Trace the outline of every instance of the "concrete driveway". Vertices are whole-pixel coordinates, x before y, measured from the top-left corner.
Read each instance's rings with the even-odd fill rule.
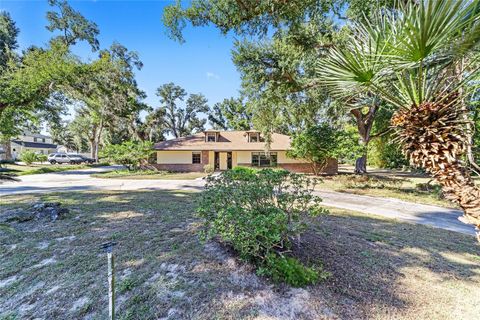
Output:
[[[118,169],[118,165],[117,166],[103,167],[44,174],[21,176],[21,182],[8,182],[0,185],[0,198],[6,195],[30,193],[40,193],[97,190],[163,190],[170,189],[193,190],[197,191],[202,190],[205,183],[203,179],[189,180],[138,180],[116,179],[104,179],[91,177],[90,174]],[[318,191],[315,193],[323,199],[323,203],[327,206],[373,214],[431,226],[436,228],[440,228],[473,235],[475,234],[474,228],[459,221],[458,217],[462,214],[460,210],[451,209],[435,206],[418,204],[390,198],[382,198],[329,191]]]

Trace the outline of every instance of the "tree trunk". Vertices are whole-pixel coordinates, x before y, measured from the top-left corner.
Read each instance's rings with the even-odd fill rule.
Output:
[[[98,162],[99,160],[99,147],[101,139],[101,137],[103,130],[104,125],[103,124],[103,119],[102,119],[99,126],[98,131],[98,135],[97,133],[95,140],[96,138],[95,149],[95,157],[94,155],[95,162]]]
[[[359,142],[364,148],[364,154],[356,160],[354,172],[357,174],[367,174],[367,151],[368,145],[371,139],[371,132],[374,123],[375,115],[378,109],[377,105],[374,104],[368,107],[368,111],[365,115],[362,111],[362,108],[354,109],[351,110],[351,113],[354,117],[356,121],[358,132],[360,136],[360,140]]]
[[[3,146],[5,153],[5,160],[12,160],[13,158],[12,159],[11,141],[10,137],[7,137],[3,142]]]
[[[463,221],[475,225],[477,229],[477,237],[480,242],[480,188],[476,186],[467,168],[463,166],[460,159],[465,155],[468,143],[468,134],[465,129],[464,111],[458,108],[457,93],[452,93],[438,103],[425,103],[398,111],[392,118],[392,125],[397,128],[403,151],[413,166],[424,168],[441,186],[446,198],[460,206],[464,212]]]
[[[97,147],[96,146],[96,140],[95,138],[93,139],[89,139],[91,151],[90,150],[91,158],[94,159],[95,159],[96,151]]]
[[[364,154],[363,156],[356,159],[355,166],[355,174],[366,174],[367,172],[367,154]]]

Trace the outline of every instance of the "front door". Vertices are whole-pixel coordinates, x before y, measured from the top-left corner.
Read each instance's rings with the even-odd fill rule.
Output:
[[[227,155],[227,167],[228,169],[232,169],[232,152],[228,152]]]
[[[214,155],[214,169],[215,171],[220,170],[220,161],[219,152],[215,152]]]

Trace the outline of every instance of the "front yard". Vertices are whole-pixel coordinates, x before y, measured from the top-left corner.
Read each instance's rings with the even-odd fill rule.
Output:
[[[309,229],[293,249],[296,256],[306,262],[322,267],[332,275],[324,282],[301,290],[272,283],[255,275],[249,266],[237,260],[229,249],[213,242],[203,245],[195,234],[200,222],[194,217],[194,204],[198,194],[181,191],[153,191],[103,192],[99,191],[1,197],[0,216],[10,209],[29,206],[36,201],[59,201],[71,210],[66,218],[55,222],[33,221],[0,225],[0,319],[44,318],[49,319],[105,319],[107,310],[107,256],[99,250],[100,243],[112,240],[119,243],[114,249],[116,262],[117,314],[119,319],[349,319],[476,319],[480,311],[480,248],[472,236],[356,213],[334,210],[326,218],[309,220]]]

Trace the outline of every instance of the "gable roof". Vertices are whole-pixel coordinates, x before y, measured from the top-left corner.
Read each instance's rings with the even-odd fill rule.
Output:
[[[217,142],[206,142],[204,132],[190,136],[159,142],[154,145],[154,150],[172,150],[199,151],[203,150],[224,151],[261,151],[265,149],[265,142],[247,142],[246,131],[219,131],[219,138]],[[290,137],[286,135],[275,133],[273,133],[270,148],[273,151],[280,151],[290,149]]]

